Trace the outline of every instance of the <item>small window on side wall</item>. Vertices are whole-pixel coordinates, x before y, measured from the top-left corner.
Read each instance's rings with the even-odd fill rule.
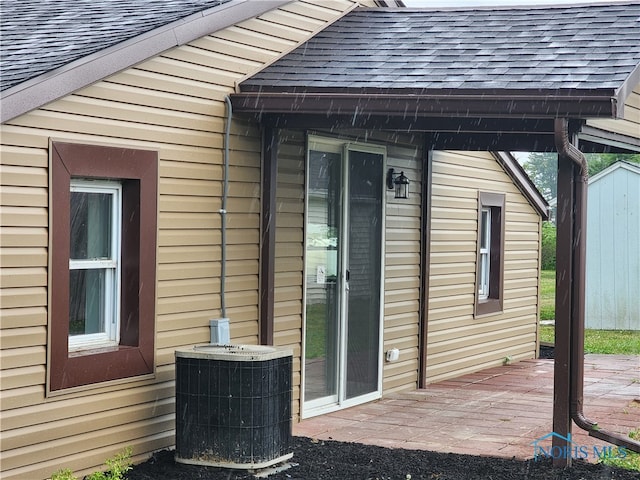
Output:
[[[504,237],[504,223],[505,195],[486,192],[479,192],[478,219],[478,240],[476,278],[475,316],[479,316],[502,311],[503,305]]]
[[[157,183],[158,167],[157,152],[144,150],[57,142],[51,143],[50,297],[49,322],[49,392],[153,373],[154,369],[156,240],[157,216]]]
[[[70,187],[70,238],[69,277],[69,351],[77,351],[90,348],[115,346],[119,343],[120,317],[120,296],[121,284],[120,280],[121,222],[121,182],[80,179],[72,179]]]

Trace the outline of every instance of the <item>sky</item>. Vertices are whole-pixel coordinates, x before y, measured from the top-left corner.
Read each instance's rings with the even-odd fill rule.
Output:
[[[448,7],[471,6],[501,6],[524,5],[552,5],[586,3],[607,3],[623,1],[626,0],[607,0],[606,2],[602,0],[404,0],[406,7]]]

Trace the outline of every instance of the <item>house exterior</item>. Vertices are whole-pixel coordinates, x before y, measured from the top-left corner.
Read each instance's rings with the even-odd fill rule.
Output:
[[[589,179],[588,229],[587,236],[587,257],[586,328],[595,329],[626,330],[640,330],[640,299],[636,294],[640,285],[640,199],[640,166],[636,164],[620,161],[613,164]]]
[[[2,2],[3,35],[15,35],[14,42],[3,41],[3,59],[14,69],[2,67],[2,209],[1,426],[1,477],[8,479],[46,479],[59,468],[70,468],[80,475],[99,468],[106,459],[131,444],[135,460],[147,458],[150,452],[174,445],[174,352],[176,348],[209,342],[209,319],[220,317],[221,209],[226,96],[234,91],[235,82],[270,62],[355,6],[357,1],[330,2],[160,1],[136,2],[140,11],[132,11],[130,2],[105,2],[100,10],[95,2],[56,2],[57,8],[38,2]],[[65,166],[67,151],[52,159],[61,144],[73,149],[78,144],[92,147],[91,156],[106,164],[112,153],[97,147],[117,148],[116,154],[129,155],[132,162],[150,162],[155,180],[134,172],[120,172],[134,184],[141,181],[158,192],[148,206],[155,222],[141,248],[156,259],[147,259],[151,284],[138,282],[152,300],[140,314],[142,341],[136,355],[138,373],[104,381],[70,380],[88,385],[68,385],[56,373],[76,366],[52,366],[56,356],[51,347],[56,340],[51,307],[56,283],[50,234],[55,228],[52,168]],[[258,127],[238,118],[232,123],[229,174],[226,280],[226,315],[232,319],[231,333],[234,344],[258,344],[260,209],[260,136]],[[58,42],[29,43],[34,16],[42,21],[48,18],[69,29]],[[55,50],[47,57],[61,62],[42,65],[37,54],[11,57],[5,48],[26,44],[33,52]],[[85,24],[61,21],[72,12],[92,12]],[[93,362],[106,371],[117,360]],[[19,32],[4,27],[10,16]],[[58,339],[57,346],[65,348],[66,339]],[[141,153],[148,160],[132,158]]]
[[[81,27],[65,31],[67,12],[85,9],[82,2],[59,2],[54,12],[37,2],[7,2],[10,42],[3,41],[2,95],[1,384],[1,468],[3,478],[46,478],[62,466],[86,474],[125,446],[133,446],[135,461],[174,444],[174,350],[210,341],[210,319],[229,318],[232,344],[272,344],[293,349],[293,414],[297,420],[472,371],[536,356],[540,227],[548,207],[511,156],[500,151],[553,148],[554,117],[605,118],[603,125],[594,123],[584,145],[638,145],[638,80],[628,92],[612,94],[610,84],[592,90],[611,96],[591,98],[579,89],[568,99],[548,95],[533,109],[510,96],[499,96],[491,112],[474,97],[419,97],[420,105],[395,102],[386,105],[336,95],[340,111],[332,111],[318,89],[316,112],[297,98],[283,107],[259,103],[278,96],[270,76],[293,58],[295,68],[314,65],[312,58],[300,63],[298,46],[309,39],[333,38],[346,45],[342,27],[359,37],[372,18],[393,38],[403,39],[389,24],[403,9],[356,9],[373,2],[337,1],[154,1],[137,11],[125,10],[113,21],[123,3],[109,2]],[[62,38],[40,44],[30,33],[34,16],[56,22]],[[409,178],[409,198],[399,200],[386,186],[391,168]],[[295,93],[332,73],[300,71],[293,77]],[[633,48],[608,60],[640,64],[640,52]],[[639,8],[634,4],[626,12],[608,6],[612,23],[621,22]],[[473,12],[419,14],[448,22]],[[638,28],[631,25],[623,38],[637,47]],[[628,83],[629,71],[620,66],[620,76],[606,81]],[[611,95],[627,103],[612,113]],[[574,12],[541,9],[553,18]],[[350,69],[340,81],[357,78]],[[289,115],[301,105],[304,116]]]

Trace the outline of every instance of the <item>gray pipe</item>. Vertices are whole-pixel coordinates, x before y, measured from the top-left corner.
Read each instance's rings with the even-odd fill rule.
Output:
[[[229,148],[231,123],[233,114],[232,105],[229,96],[225,96],[225,101],[227,108],[227,116],[225,125],[224,142],[224,161],[223,184],[222,204],[219,212],[221,215],[221,265],[220,286],[221,308],[221,316],[227,319],[226,310],[225,294],[226,272],[226,224],[227,204],[229,177]]]

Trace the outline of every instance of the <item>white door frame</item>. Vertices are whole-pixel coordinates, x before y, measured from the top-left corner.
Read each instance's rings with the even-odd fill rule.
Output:
[[[303,325],[301,367],[301,418],[307,418],[338,410],[377,399],[382,396],[384,322],[384,280],[386,193],[384,181],[386,169],[386,150],[385,146],[348,141],[344,139],[312,135],[308,135],[307,142],[305,169],[305,178],[304,253],[305,257],[303,277]],[[378,378],[376,391],[346,400],[346,358],[347,327],[346,316],[348,288],[345,277],[346,267],[340,261],[340,297],[339,366],[338,393],[334,395],[309,401],[305,401],[306,367],[306,332],[307,274],[307,234],[309,206],[309,151],[314,150],[321,150],[323,146],[333,152],[341,151],[342,159],[342,178],[343,186],[341,190],[342,201],[341,238],[348,239],[349,213],[347,191],[349,168],[349,152],[353,151],[377,154],[382,156],[381,168],[382,180],[380,187],[382,202],[381,211],[381,235],[380,282],[378,350]],[[341,241],[341,259],[348,259],[348,241]]]

